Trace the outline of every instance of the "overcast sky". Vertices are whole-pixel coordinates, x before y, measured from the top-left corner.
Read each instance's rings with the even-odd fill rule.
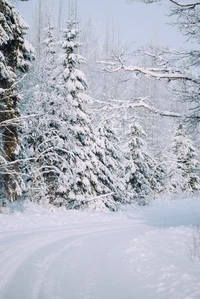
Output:
[[[128,43],[135,42],[137,46],[144,45],[151,42],[159,42],[160,45],[174,47],[172,48],[188,47],[185,42],[186,38],[179,32],[177,28],[166,24],[170,22],[171,19],[166,15],[169,11],[167,5],[168,1],[163,1],[165,5],[152,4],[154,5],[146,5],[141,3],[135,2],[131,4],[126,4],[126,0],[77,0],[78,4],[78,10],[79,18],[83,21],[92,18],[100,32],[105,33],[108,20],[110,24],[115,23],[116,28],[120,28],[120,34],[124,42]],[[31,28],[32,22],[32,18],[35,7],[38,0],[30,0],[27,2],[18,2],[17,6]],[[59,1],[57,0],[45,0],[50,8],[53,6],[54,13],[58,9]],[[64,11],[67,12],[68,4],[68,0],[62,0],[65,7]]]

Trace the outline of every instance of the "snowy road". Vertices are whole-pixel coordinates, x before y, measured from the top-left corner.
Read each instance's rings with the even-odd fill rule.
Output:
[[[185,212],[183,221],[190,222],[189,218],[194,219],[188,209],[177,207],[169,215],[167,219],[164,210],[157,206],[147,209],[147,213],[139,214],[135,212],[126,213],[126,218],[119,215],[110,216],[109,221],[105,219],[105,215],[100,216],[101,221],[85,220],[81,223],[73,223],[51,227],[36,228],[19,230],[20,229],[4,231],[0,235],[0,299],[6,299],[128,299],[200,299],[200,262],[191,260],[191,246],[192,231],[191,226],[179,225],[174,219],[178,217],[177,213]],[[4,226],[8,218],[8,222],[16,220],[9,215],[3,215]],[[31,218],[36,215],[30,215],[24,221]],[[170,227],[169,222],[175,224]],[[163,210],[163,216],[159,214]],[[154,222],[149,220],[154,218]]]
[[[90,225],[82,227],[77,227],[53,229],[38,230],[29,232],[9,234],[5,234],[1,237],[0,260],[0,290],[1,298],[18,298],[22,299],[37,298],[47,299],[54,298],[85,298],[123,298],[125,284],[128,284],[124,278],[127,274],[124,268],[124,251],[130,238],[129,234],[132,229],[131,221],[122,223],[118,223],[95,225]],[[123,280],[122,290],[120,286]]]

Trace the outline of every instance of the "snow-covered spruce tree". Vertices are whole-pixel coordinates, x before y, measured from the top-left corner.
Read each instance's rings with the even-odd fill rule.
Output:
[[[139,124],[136,122],[130,126],[129,143],[128,141],[129,151],[129,161],[126,168],[126,178],[129,197],[133,200],[137,202],[142,205],[146,203],[149,199],[153,198],[154,192],[158,192],[161,190],[162,182],[164,174],[163,170],[152,157],[148,154],[147,150],[147,146],[145,140],[145,133]]]
[[[0,95],[1,99],[0,104],[0,110],[1,156],[1,165],[2,171],[1,184],[2,196],[4,196],[10,200],[15,200],[21,193],[21,179],[19,175],[19,170],[18,165],[16,162],[20,148],[18,136],[18,129],[20,113],[18,109],[18,102],[20,98],[17,88],[17,82],[19,78],[19,74],[17,70],[24,72],[27,70],[31,56],[31,47],[24,39],[24,35],[27,27],[22,18],[13,5],[6,0],[1,0],[0,3]]]
[[[77,38],[79,31],[76,27],[78,23],[72,20],[67,22],[67,28],[64,32],[64,39],[59,44],[63,47],[64,53],[62,63],[62,69],[57,77],[57,95],[66,102],[60,106],[59,116],[65,124],[65,130],[60,130],[59,136],[63,141],[62,147],[63,157],[65,161],[64,165],[60,168],[62,175],[59,175],[57,190],[57,194],[68,208],[78,208],[86,205],[95,209],[106,207],[110,209],[115,209],[116,205],[114,196],[115,192],[114,187],[114,181],[110,181],[111,174],[108,167],[104,166],[102,162],[98,157],[99,146],[93,131],[90,118],[84,108],[87,96],[82,92],[87,88],[87,83],[84,74],[77,68],[80,63],[85,62],[84,58],[75,52],[80,45]]]
[[[198,153],[197,149],[193,146],[192,141],[185,135],[183,126],[179,125],[172,144],[169,150],[169,156],[171,163],[168,172],[168,191],[173,193],[186,192],[197,193],[200,189],[200,179],[197,173],[199,164],[199,162],[197,159]]]
[[[52,31],[49,27],[46,43],[44,64],[38,75],[38,81],[33,91],[35,105],[33,110],[29,104],[28,109],[29,113],[37,113],[37,118],[30,118],[25,145],[28,157],[33,158],[33,162],[31,171],[32,175],[30,182],[32,194],[29,195],[35,200],[40,201],[46,197],[50,203],[64,205],[68,208],[76,208],[87,207],[95,209],[101,209],[106,207],[110,209],[116,209],[114,180],[110,180],[112,175],[108,168],[98,159],[99,144],[91,126],[91,121],[88,115],[83,108],[87,98],[83,92],[87,85],[84,74],[77,67],[85,59],[76,53],[77,48],[80,44],[76,40],[79,30],[75,28],[77,22],[69,21],[67,24],[67,28],[64,32],[64,39],[59,42],[60,50],[55,48],[55,44],[52,38]],[[55,57],[59,57],[58,62]]]
[[[98,138],[97,143],[98,145],[96,155],[97,153],[98,158],[102,163],[100,167],[101,169],[101,173],[105,173],[109,179],[107,180],[107,184],[112,191],[114,192],[113,196],[115,200],[121,203],[127,203],[129,199],[126,193],[125,172],[125,167],[126,160],[124,155],[120,147],[120,141],[116,135],[115,131],[113,127],[109,121],[103,121],[98,128]]]
[[[26,126],[23,131],[23,145],[26,158],[30,159],[24,168],[28,174],[27,181],[27,196],[33,201],[42,202],[52,202],[55,198],[55,185],[59,171],[56,167],[60,158],[57,152],[60,143],[58,131],[63,127],[63,122],[59,118],[60,107],[59,98],[55,92],[57,63],[56,58],[56,45],[54,37],[54,28],[50,25],[45,31],[45,37],[43,49],[40,57],[40,61],[36,61],[31,71],[27,77],[24,87],[29,92],[24,91],[24,99],[21,110],[26,115],[32,114],[36,117],[30,117]]]

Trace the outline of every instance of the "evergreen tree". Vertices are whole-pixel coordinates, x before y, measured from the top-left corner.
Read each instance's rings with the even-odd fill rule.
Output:
[[[102,173],[106,173],[108,178],[107,183],[109,187],[113,192],[113,196],[116,202],[123,203],[128,203],[128,197],[126,193],[125,174],[125,167],[124,167],[126,160],[124,156],[122,151],[119,146],[120,145],[120,141],[117,137],[114,129],[109,121],[105,121],[100,124],[98,131],[98,149],[97,153],[98,158],[101,162]]]
[[[163,169],[159,166],[158,168],[156,161],[149,155],[147,151],[147,147],[146,143],[144,139],[145,137],[145,133],[139,124],[136,122],[131,125],[130,129],[129,140],[128,144],[130,153],[129,154],[129,162],[126,168],[126,177],[129,195],[132,200],[136,201],[140,204],[145,204],[149,198],[152,198],[154,193],[160,191],[164,174]]]
[[[106,172],[107,168],[102,169],[103,165],[96,155],[98,148],[97,140],[92,127],[90,118],[83,107],[86,102],[86,97],[83,92],[87,86],[86,78],[82,72],[78,69],[78,65],[86,61],[81,55],[75,53],[80,44],[77,39],[80,30],[76,29],[77,22],[70,20],[67,24],[67,28],[64,32],[64,40],[60,42],[65,53],[63,57],[63,69],[58,78],[57,91],[58,95],[64,99],[65,103],[62,107],[60,117],[66,125],[65,131],[59,133],[62,139],[65,151],[63,154],[67,162],[70,171],[66,171],[66,166],[61,168],[63,175],[59,176],[57,194],[66,201],[65,203],[68,208],[74,208],[86,205],[92,208],[101,208],[105,206],[114,210],[115,203],[112,195],[112,191],[109,187],[109,179]]]
[[[16,162],[20,149],[18,134],[18,129],[20,113],[18,107],[18,102],[20,98],[17,88],[17,82],[19,78],[17,70],[24,72],[28,69],[32,51],[31,47],[24,39],[24,35],[26,31],[27,27],[22,18],[13,5],[6,0],[1,0],[0,5],[0,94],[1,98],[0,103],[1,153],[1,163],[2,171],[4,174],[1,180],[1,185],[2,195],[7,197],[8,199],[13,200],[19,195],[21,194],[21,182],[18,165]]]
[[[183,126],[179,125],[176,133],[170,150],[169,151],[169,157],[172,162],[170,165],[168,172],[168,190],[175,193],[182,192],[190,192],[194,193],[200,190],[200,179],[197,173],[199,162],[196,158],[198,155],[197,149],[193,145],[191,140],[185,135]]]
[[[40,62],[36,61],[36,62],[25,83],[23,88],[30,90],[31,92],[25,92],[26,97],[22,106],[22,110],[24,114],[34,114],[36,117],[30,117],[28,124],[24,129],[22,134],[24,137],[23,142],[26,158],[30,159],[24,168],[29,175],[27,182],[27,192],[31,200],[41,202],[52,202],[55,198],[55,189],[53,183],[57,181],[58,174],[60,171],[56,166],[60,160],[57,150],[60,143],[58,132],[59,128],[63,127],[62,119],[60,122],[59,114],[54,111],[60,111],[59,100],[55,94],[56,84],[55,78],[56,78],[57,63],[56,56],[56,45],[54,37],[54,28],[50,25],[45,31],[45,37],[43,50],[41,53]]]
[[[37,68],[37,83],[34,89],[34,98],[35,106],[31,107],[29,98],[29,103],[26,109],[31,113],[37,113],[36,118],[30,118],[26,137],[25,146],[28,158],[33,158],[33,161],[30,172],[32,176],[28,187],[31,192],[30,196],[35,200],[40,201],[45,198],[50,202],[54,204],[64,205],[68,208],[75,208],[88,207],[94,209],[101,209],[106,207],[110,209],[116,209],[116,201],[120,201],[119,191],[115,184],[116,183],[111,170],[111,165],[107,166],[99,157],[99,153],[101,150],[101,141],[95,134],[92,127],[91,120],[84,107],[88,97],[84,94],[87,84],[84,74],[78,68],[79,64],[85,61],[83,57],[75,52],[80,44],[77,40],[79,31],[76,27],[77,23],[71,20],[67,24],[67,28],[64,32],[64,39],[57,44],[62,48],[57,49],[52,33],[52,28],[47,29],[47,37],[45,41],[46,46],[44,52],[43,64],[42,68]]]

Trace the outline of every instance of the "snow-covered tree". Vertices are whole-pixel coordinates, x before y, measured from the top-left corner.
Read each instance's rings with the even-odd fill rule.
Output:
[[[17,82],[20,78],[17,70],[24,72],[28,69],[32,51],[31,47],[24,39],[24,37],[27,27],[22,18],[13,5],[6,0],[1,0],[0,5],[0,90],[1,100],[0,109],[1,147],[1,163],[2,173],[4,173],[1,183],[2,195],[7,197],[8,199],[13,200],[19,195],[21,194],[21,179],[19,175],[19,171],[17,161],[16,161],[20,150],[20,146],[18,136],[18,126],[20,122],[20,113],[18,107],[18,102],[20,99],[20,95],[17,88]]]
[[[42,67],[37,66],[37,71],[35,75],[37,84],[31,87],[33,91],[35,105],[31,107],[30,94],[25,106],[28,113],[37,114],[35,118],[30,118],[24,146],[25,146],[28,157],[34,159],[29,173],[32,173],[28,188],[32,199],[40,201],[45,198],[51,203],[64,205],[68,208],[80,208],[84,206],[96,209],[101,209],[106,207],[110,209],[116,209],[117,202],[123,201],[122,192],[116,184],[111,163],[107,166],[109,149],[106,154],[106,161],[102,160],[99,155],[100,151],[105,150],[105,144],[101,147],[104,141],[100,140],[95,134],[93,130],[91,120],[85,108],[88,98],[83,91],[87,88],[87,83],[84,75],[78,68],[79,64],[85,61],[83,57],[77,53],[77,49],[81,44],[76,40],[80,30],[76,29],[77,23],[71,20],[67,23],[67,29],[64,30],[63,39],[58,43],[59,49],[56,45],[52,33],[52,28],[49,27],[45,41],[44,54]],[[115,153],[110,153],[111,158]]]
[[[197,46],[200,42],[200,37],[199,33],[200,29],[200,2],[195,0],[194,1],[168,0],[170,12],[170,16],[173,16],[173,25],[175,24],[187,39],[187,41],[191,40],[194,47],[188,50],[160,49],[160,53],[157,57],[158,59],[167,56],[165,64],[162,64],[160,69],[155,69],[148,73],[150,77],[163,79],[168,78],[168,81],[175,80],[180,83],[180,87],[176,89],[176,96],[178,95],[179,100],[186,101],[192,103],[192,108],[189,115],[187,115],[188,123],[193,127],[198,126],[200,122],[199,111],[199,105],[200,77],[199,72],[195,71],[199,68],[200,62],[199,60],[200,52]],[[141,2],[148,4],[159,2],[163,2],[160,0],[138,0]],[[144,70],[140,70],[143,74],[147,73],[148,69]],[[128,2],[139,2],[136,0],[131,0]],[[183,89],[183,82],[185,83],[185,87]]]
[[[193,146],[192,141],[185,135],[183,126],[179,125],[178,129],[174,137],[174,139],[170,150],[169,148],[169,153],[168,157],[169,161],[168,170],[168,187],[169,191],[177,193],[180,192],[190,192],[194,193],[200,190],[200,179],[198,173],[199,162],[197,159],[198,153],[197,149]]]
[[[55,165],[55,161],[59,161],[59,156],[56,149],[59,142],[58,130],[62,125],[62,121],[60,121],[59,116],[55,111],[60,111],[60,107],[58,104],[58,99],[55,93],[56,84],[55,82],[57,66],[56,53],[56,43],[54,37],[54,29],[50,24],[44,34],[45,36],[43,50],[42,49],[40,60],[35,62],[35,63],[25,82],[24,87],[25,98],[22,104],[22,112],[26,115],[36,115],[28,119],[27,124],[24,128],[22,133],[25,156],[30,161],[23,166],[27,174],[28,172],[27,183],[27,189],[29,198],[35,201],[50,202],[55,199],[53,182],[56,181],[58,171]]]
[[[98,148],[97,155],[99,159],[102,163],[101,168],[103,170],[102,173],[106,173],[108,178],[107,183],[109,187],[114,193],[113,195],[116,201],[120,203],[125,203],[129,201],[128,197],[126,193],[125,174],[125,164],[126,160],[123,152],[120,148],[120,142],[121,142],[117,136],[113,127],[109,121],[104,121],[99,125],[98,132]]]
[[[154,192],[159,192],[161,189],[164,174],[163,170],[153,158],[148,154],[147,147],[145,140],[145,133],[141,127],[136,121],[130,126],[129,145],[128,143],[130,153],[129,156],[129,162],[126,168],[126,178],[129,195],[131,199],[136,201],[140,204],[145,204],[146,201],[153,197]]]
[[[108,167],[103,168],[103,164],[98,158],[96,154],[98,151],[98,144],[92,127],[90,118],[83,107],[86,102],[87,98],[83,92],[87,86],[85,75],[78,69],[78,64],[85,62],[84,58],[80,55],[76,53],[76,50],[81,44],[76,40],[80,30],[76,28],[77,22],[70,20],[67,24],[67,28],[64,32],[64,40],[60,42],[64,52],[62,63],[62,69],[57,78],[57,94],[66,102],[62,106],[60,113],[60,117],[66,125],[65,131],[60,132],[60,136],[63,140],[63,155],[70,170],[66,170],[66,166],[61,168],[63,175],[59,176],[57,193],[64,201],[67,207],[72,208],[81,206],[86,204],[90,206],[97,207],[98,198],[100,206],[106,206],[110,208],[114,208],[113,192],[110,188],[109,178],[107,173]]]

